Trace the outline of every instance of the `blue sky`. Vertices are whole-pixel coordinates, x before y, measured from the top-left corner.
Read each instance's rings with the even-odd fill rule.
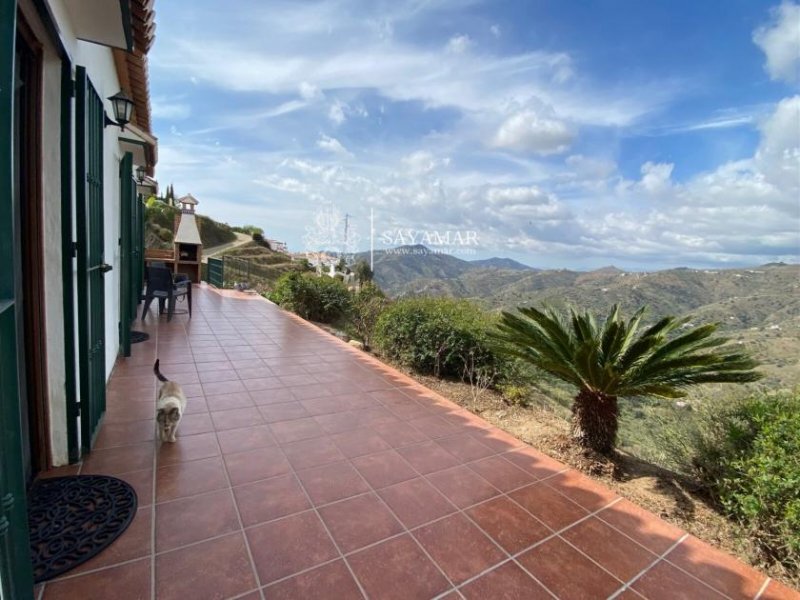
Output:
[[[189,11],[182,3],[158,3],[157,40],[149,58],[155,132],[160,142],[159,182],[200,199],[200,211],[232,224],[254,223],[295,251],[341,246],[345,214],[350,215],[348,247],[368,248],[371,214],[380,250],[384,239],[451,237],[447,249],[469,257],[508,256],[538,267],[590,268],[611,264],[635,270],[676,266],[741,266],[776,260],[798,261],[800,240],[800,4],[730,0],[725,2],[610,0],[592,2],[465,0],[278,2],[239,0],[230,8],[209,0],[196,0]],[[452,245],[458,231],[470,244]]]

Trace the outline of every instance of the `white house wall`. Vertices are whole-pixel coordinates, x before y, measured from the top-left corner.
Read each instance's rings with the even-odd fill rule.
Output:
[[[104,275],[105,287],[105,325],[106,379],[109,378],[119,351],[120,285],[120,201],[119,166],[122,155],[118,140],[121,130],[117,127],[111,126],[104,129],[104,259],[113,269]],[[111,49],[87,42],[77,41],[74,64],[85,67],[90,80],[106,106],[106,111],[113,117],[113,111],[107,98],[121,90]]]
[[[72,316],[75,334],[75,365],[64,365],[64,331],[61,220],[61,61],[40,22],[31,0],[20,0],[19,6],[43,46],[44,59],[43,78],[43,100],[42,179],[45,298],[44,298],[51,463],[56,467],[68,463],[65,372],[69,367],[75,374],[76,385],[79,385],[78,349],[77,291],[73,299],[76,312]],[[104,259],[114,268],[105,275],[105,323],[106,379],[110,377],[119,349],[120,287],[120,203],[119,164],[122,154],[118,140],[120,128],[108,126],[104,131]],[[105,105],[108,113],[114,116],[107,98],[121,90],[111,49],[75,39],[68,14],[60,0],[48,0],[50,13],[56,21],[61,41],[70,57],[73,67],[83,66]],[[73,105],[72,142],[73,241],[75,238],[75,215],[74,110]],[[73,260],[73,290],[77,290],[77,262]]]

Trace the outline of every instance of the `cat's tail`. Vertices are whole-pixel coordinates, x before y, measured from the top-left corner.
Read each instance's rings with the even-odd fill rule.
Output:
[[[157,359],[154,364],[153,370],[155,375],[158,379],[159,381],[164,382],[168,382],[169,380],[160,372],[159,367],[160,360],[158,359]]]

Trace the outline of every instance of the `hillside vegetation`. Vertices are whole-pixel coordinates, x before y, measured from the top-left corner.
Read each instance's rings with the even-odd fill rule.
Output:
[[[145,213],[145,248],[169,248],[173,245],[174,233],[174,223],[176,216],[180,214],[180,209],[153,198],[147,202]],[[236,236],[232,227],[227,224],[216,221],[207,216],[196,214],[201,240],[204,248],[208,248],[236,241]]]
[[[702,270],[681,268],[645,273],[627,272],[611,267],[585,272],[566,270],[538,270],[516,263],[514,269],[490,267],[485,264],[504,264],[501,259],[466,261],[453,256],[430,253],[421,245],[396,252],[375,253],[375,280],[391,297],[438,296],[472,299],[490,310],[513,309],[518,306],[550,304],[558,307],[570,304],[603,315],[616,303],[627,314],[646,304],[650,318],[666,315],[691,315],[699,322],[718,322],[722,332],[751,352],[763,363],[762,370],[767,377],[754,388],[792,387],[800,384],[800,266],[775,263],[752,269],[714,269]]]

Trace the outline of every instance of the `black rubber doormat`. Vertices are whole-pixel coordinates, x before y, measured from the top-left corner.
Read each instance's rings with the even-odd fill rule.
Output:
[[[131,331],[130,333],[131,343],[138,343],[143,342],[149,340],[150,337],[148,333],[137,331]]]
[[[137,495],[129,484],[115,477],[96,475],[77,475],[38,480],[32,486],[28,504],[28,518],[31,542],[31,556],[36,584],[56,577],[91,559],[108,546],[127,529],[135,515],[137,508]]]

